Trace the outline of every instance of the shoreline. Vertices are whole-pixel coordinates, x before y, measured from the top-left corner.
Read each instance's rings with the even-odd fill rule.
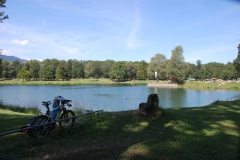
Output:
[[[111,81],[113,80],[102,78],[98,78],[100,79],[73,79],[69,81],[24,81],[20,80],[16,81],[12,80],[1,80],[0,82],[0,86],[3,85],[133,85],[131,86],[138,85],[145,85],[149,87],[170,88],[181,88],[211,90],[234,90],[239,91],[240,89],[240,83],[232,82],[219,83],[215,82],[211,82],[207,83],[203,81],[185,82],[184,82],[180,84],[169,84],[168,81],[161,81],[157,82],[154,80],[136,80],[132,81],[116,82]]]

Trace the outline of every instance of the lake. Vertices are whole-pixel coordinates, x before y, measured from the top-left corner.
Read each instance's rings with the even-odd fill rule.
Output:
[[[2,85],[0,88],[0,100],[3,104],[16,106],[27,107],[36,107],[40,109],[40,111],[45,112],[46,109],[42,105],[41,101],[52,101],[54,97],[60,95],[67,99],[71,99],[73,103],[73,108],[79,108],[89,110],[119,111],[132,110],[138,109],[138,105],[142,102],[146,102],[148,95],[154,93],[158,94],[160,106],[164,108],[181,107],[188,107],[203,106],[211,103],[218,100],[225,100],[229,98],[235,97],[240,95],[239,91],[221,90],[201,90],[178,88],[161,88],[149,87],[146,85],[70,85],[66,86],[58,85]]]

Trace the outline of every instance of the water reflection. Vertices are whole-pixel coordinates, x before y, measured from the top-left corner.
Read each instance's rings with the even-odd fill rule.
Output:
[[[20,106],[25,107],[38,107],[41,111],[45,112],[45,108],[41,104],[42,101],[52,101],[55,96],[60,95],[68,99],[72,99],[74,107],[79,108],[91,110],[98,110],[102,109],[105,111],[114,111],[133,110],[138,108],[139,103],[146,102],[149,94],[157,93],[159,97],[160,104],[163,108],[178,107],[188,107],[201,106],[206,105],[213,102],[217,100],[224,100],[239,95],[238,91],[210,90],[199,90],[187,89],[179,88],[181,89],[169,88],[157,88],[145,86],[118,85],[103,85],[105,86],[97,85],[81,85],[69,86],[47,85],[36,86],[32,85],[5,85],[0,87],[0,99],[4,104]]]
[[[180,89],[172,88],[162,88],[152,87],[154,88],[149,87],[149,93],[154,93],[158,94],[159,100],[159,104],[164,108],[181,107],[185,105],[186,103],[186,90],[181,88]]]

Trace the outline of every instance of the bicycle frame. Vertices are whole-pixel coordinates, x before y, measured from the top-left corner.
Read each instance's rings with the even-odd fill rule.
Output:
[[[39,137],[43,137],[47,135],[50,131],[56,127],[56,122],[59,122],[59,125],[61,129],[66,129],[73,126],[72,125],[75,123],[75,118],[63,120],[66,118],[73,117],[75,117],[75,113],[73,111],[69,110],[66,109],[65,105],[72,100],[63,100],[62,102],[61,100],[61,105],[57,107],[50,111],[49,106],[51,103],[50,101],[44,102],[43,100],[42,104],[47,108],[45,115],[39,115],[32,118],[31,119],[32,123],[31,121],[30,126],[41,125],[40,127],[35,127],[37,128],[30,129],[29,135],[34,138]],[[52,113],[55,112],[56,114],[56,116],[52,117]],[[58,121],[58,118],[61,113],[60,119]],[[70,107],[73,105],[69,104],[71,105],[66,105]]]

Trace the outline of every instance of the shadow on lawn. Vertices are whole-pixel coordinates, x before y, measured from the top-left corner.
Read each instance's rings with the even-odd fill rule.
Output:
[[[237,159],[237,151],[239,132],[239,103],[235,106],[230,106],[226,103],[219,103],[217,108],[212,105],[202,108],[186,108],[181,111],[178,109],[171,109],[167,111],[167,116],[154,119],[148,119],[142,120],[136,117],[131,114],[123,116],[117,116],[108,115],[100,121],[108,123],[107,128],[95,128],[94,135],[90,133],[90,137],[85,134],[81,135],[87,138],[79,141],[79,144],[90,144],[86,147],[82,146],[78,147],[61,158],[61,159],[70,158],[74,159],[78,157],[82,159],[163,159]]]
[[[131,112],[111,113],[104,113],[100,114],[100,119],[92,118],[83,123],[86,125],[84,130],[80,129],[67,134],[60,132],[55,132],[48,137],[42,140],[29,140],[29,138],[27,143],[25,135],[25,142],[12,145],[21,147],[14,148],[15,152],[10,152],[17,157],[39,159],[132,159],[208,159],[237,159],[238,155],[239,125],[240,101],[236,101],[233,106],[227,103],[221,102],[207,106],[203,108],[199,107],[195,108],[175,108],[166,110],[166,116],[162,117],[147,119],[141,119]],[[12,138],[24,141],[24,136],[15,135],[7,138],[6,140]],[[0,139],[1,144],[4,140]],[[11,147],[6,150],[9,151]]]

